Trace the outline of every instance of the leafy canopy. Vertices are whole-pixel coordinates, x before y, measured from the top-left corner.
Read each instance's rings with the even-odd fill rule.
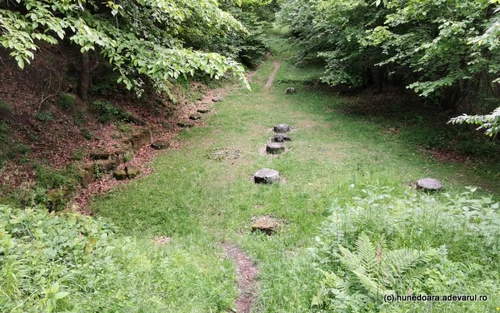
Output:
[[[396,0],[310,0],[306,1],[289,0],[284,2],[279,16],[281,23],[291,29],[291,40],[300,47],[302,58],[311,55],[319,56],[326,61],[324,81],[333,85],[347,85],[353,87],[366,86],[367,78],[374,70],[382,72],[378,79],[397,79],[422,97],[439,103],[443,109],[454,109],[461,105],[469,103],[477,103],[480,94],[494,94],[498,98],[500,78],[500,0],[408,0],[404,1]],[[489,134],[499,132],[494,128],[490,128],[485,124]],[[462,118],[453,121],[460,122]]]
[[[11,55],[22,68],[33,59],[41,41],[53,44],[66,40],[81,47],[81,52],[96,50],[109,62],[120,75],[119,82],[123,82],[128,89],[135,89],[140,92],[143,84],[141,75],[150,79],[158,90],[168,91],[170,82],[180,76],[193,75],[197,72],[205,73],[217,79],[223,77],[227,72],[232,72],[246,84],[243,69],[237,62],[212,51],[198,51],[189,47],[183,39],[194,32],[202,32],[204,37],[216,40],[231,32],[247,33],[246,28],[230,14],[220,9],[217,0],[142,0],[132,1],[128,0],[117,2],[110,1],[103,3],[91,0],[16,0],[15,3],[0,4],[0,44],[11,50]]]

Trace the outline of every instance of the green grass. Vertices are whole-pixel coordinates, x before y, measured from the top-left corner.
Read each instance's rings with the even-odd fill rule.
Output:
[[[313,258],[308,248],[315,245],[314,237],[321,234],[320,225],[330,213],[331,204],[337,199],[340,205],[359,195],[361,189],[375,185],[393,187],[392,196],[403,195],[409,188],[405,184],[423,177],[434,177],[442,181],[448,193],[459,194],[469,185],[482,186],[482,194],[500,192],[500,177],[486,165],[468,166],[456,163],[444,163],[434,160],[401,137],[385,134],[382,123],[357,116],[343,114],[339,110],[347,101],[300,82],[312,81],[321,75],[319,68],[297,67],[284,60],[275,85],[269,91],[263,88],[272,70],[272,61],[268,61],[260,67],[252,81],[252,91],[240,90],[232,92],[220,103],[215,106],[216,113],[211,116],[206,127],[183,131],[179,139],[182,144],[179,149],[170,150],[155,161],[153,174],[95,200],[91,208],[99,216],[107,217],[119,226],[122,234],[142,238],[164,235],[172,238],[171,253],[184,253],[198,261],[201,254],[208,264],[218,264],[223,256],[219,243],[227,241],[234,242],[255,259],[260,270],[258,295],[254,312],[315,312],[310,307],[312,298],[319,287],[320,275],[313,265]],[[275,158],[258,153],[272,134],[269,128],[278,123],[287,123],[294,127],[293,141],[287,144],[288,152]],[[267,236],[250,232],[252,217],[268,214],[286,221],[277,235]],[[272,186],[260,186],[252,184],[251,177],[259,168],[274,168],[282,173],[285,183]],[[241,150],[241,159],[218,162],[205,157],[214,148],[230,148]],[[213,299],[224,297],[220,289],[208,290],[201,307],[222,313],[228,307]],[[207,278],[203,274],[179,263],[166,271],[180,271],[193,279],[181,288],[195,292],[197,279]],[[189,298],[189,291],[172,299],[172,305],[180,312],[192,312],[193,299]],[[297,92],[293,95],[282,94],[293,79]],[[233,280],[233,292],[223,291],[234,301],[236,292]],[[212,271],[228,271],[227,265]]]
[[[348,199],[354,195],[349,185],[366,186],[374,184],[392,186],[402,192],[404,183],[425,176],[432,176],[443,180],[448,191],[455,192],[470,184],[477,184],[482,180],[468,168],[458,165],[444,165],[424,157],[414,149],[381,135],[379,126],[344,116],[326,115],[324,110],[342,101],[324,94],[311,92],[299,85],[297,96],[282,96],[282,86],[277,85],[269,92],[263,92],[262,87],[271,69],[268,62],[254,78],[253,93],[242,91],[231,94],[217,108],[217,115],[212,116],[208,127],[189,130],[182,134],[183,147],[178,150],[170,151],[155,162],[156,173],[108,195],[95,202],[93,207],[97,214],[111,218],[126,234],[142,237],[161,235],[170,236],[181,245],[188,243],[209,258],[216,259],[221,258],[221,251],[216,244],[226,240],[238,243],[256,259],[261,271],[258,307],[264,312],[306,312],[317,285],[317,274],[310,265],[310,256],[305,248],[310,246],[334,198]],[[285,122],[297,128],[292,134],[294,141],[288,144],[289,151],[284,155],[274,158],[259,155],[258,150],[263,146],[270,135],[269,129],[273,124]],[[279,235],[271,237],[253,234],[249,230],[252,216],[271,214],[288,222]],[[254,186],[249,178],[258,168],[271,167],[280,171],[287,183],[275,186]],[[241,160],[217,162],[204,157],[210,149],[221,147],[234,148],[242,151]],[[293,71],[299,74],[300,70],[284,65],[288,76]],[[176,299],[180,304],[187,299]]]
[[[363,235],[386,252],[409,248],[413,251],[440,251],[437,256],[423,264],[409,266],[412,270],[394,289],[401,293],[413,287],[415,292],[433,294],[488,294],[491,302],[436,305],[435,312],[462,312],[493,309],[500,296],[497,283],[499,232],[498,204],[485,198],[490,194],[498,202],[500,189],[500,166],[486,162],[439,162],[418,147],[425,141],[431,144],[442,136],[413,116],[405,123],[393,116],[352,114],[347,109],[357,108],[350,99],[336,96],[328,89],[315,83],[323,72],[318,64],[295,66],[287,50],[273,86],[269,89],[263,88],[273,70],[273,59],[264,63],[252,78],[252,90],[235,89],[221,102],[216,104],[204,127],[184,130],[177,139],[181,147],[167,151],[154,161],[152,174],[95,199],[91,206],[98,219],[62,213],[52,216],[41,210],[23,210],[0,206],[0,307],[12,312],[225,312],[235,308],[237,289],[235,266],[223,252],[222,243],[229,242],[237,245],[254,259],[259,270],[258,286],[253,313],[331,312],[347,304],[364,312],[428,312],[428,307],[415,304],[391,305],[372,295],[369,302],[364,297],[370,293],[348,265],[331,252],[340,250],[337,241],[359,256],[364,252],[354,244]],[[40,197],[48,201],[46,191],[50,189],[62,196],[76,182],[75,169],[51,170],[40,166],[37,189],[17,196],[30,206]],[[286,153],[271,157],[260,152],[272,135],[272,125],[288,122],[293,128]],[[407,184],[423,177],[433,177],[443,181],[445,192],[422,198]],[[279,231],[272,236],[251,232],[252,219],[270,214],[282,222]],[[283,183],[269,186],[255,185],[251,175],[265,167],[279,170]],[[333,273],[353,283],[343,295],[334,297],[331,292],[338,287],[328,279]],[[239,150],[239,159],[215,160],[208,156],[216,149]],[[481,187],[472,200],[463,193],[470,184]],[[7,124],[0,124],[0,144],[9,138]],[[155,245],[158,236],[170,238],[167,245]],[[283,91],[290,86],[297,90],[297,94],[285,95]],[[387,127],[399,126],[399,134],[387,133]],[[122,117],[121,113],[108,106],[110,115]],[[370,279],[375,280],[378,274],[372,269]]]

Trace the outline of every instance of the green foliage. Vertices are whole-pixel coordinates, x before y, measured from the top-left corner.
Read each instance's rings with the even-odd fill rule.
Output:
[[[91,103],[93,108],[96,112],[98,116],[98,121],[102,123],[115,122],[130,122],[131,117],[131,113],[116,107],[111,103],[106,101],[100,100],[96,100]]]
[[[67,94],[60,94],[57,99],[57,103],[60,108],[66,111],[71,111],[75,109],[75,99],[71,96]]]
[[[495,260],[499,257],[500,245],[500,216],[498,212],[499,205],[490,198],[478,198],[474,196],[475,188],[456,197],[445,193],[442,197],[408,192],[402,197],[395,196],[392,190],[387,188],[362,189],[363,195],[342,206],[334,204],[329,218],[322,228],[323,235],[317,239],[318,245],[314,251],[318,261],[318,267],[324,274],[322,285],[313,303],[322,308],[336,312],[395,312],[414,311],[418,303],[400,303],[392,305],[383,301],[382,294],[406,295],[410,289],[413,294],[443,295],[456,294],[487,294],[494,298],[489,300],[496,304],[499,295],[489,289],[496,281],[495,275],[500,269]],[[446,312],[451,308],[446,304],[436,303],[434,312]],[[484,311],[491,307],[489,303],[475,304],[475,310]],[[454,311],[463,312],[456,307]],[[463,309],[467,307],[456,305]]]
[[[183,38],[188,38],[192,34],[198,34],[216,41],[231,32],[246,33],[245,28],[228,13],[220,9],[216,1],[208,0],[159,1],[155,0],[125,1],[118,4],[111,2],[103,3],[91,0],[85,1],[60,1],[52,0],[41,3],[35,0],[29,0],[0,6],[0,28],[2,32],[0,44],[11,50],[11,54],[22,68],[34,58],[34,52],[38,49],[36,41],[43,41],[54,44],[66,39],[80,47],[82,52],[96,50],[111,64],[115,72],[120,75],[117,81],[123,83],[129,89],[133,88],[141,95],[144,82],[140,77],[147,77],[157,89],[169,92],[170,81],[176,79],[180,76],[193,75],[198,72],[218,79],[231,72],[246,84],[243,68],[233,60],[213,52],[202,52],[187,48]]]
[[[132,154],[129,152],[128,152],[124,155],[123,160],[125,162],[127,162],[133,159],[133,154]]]
[[[8,158],[12,159],[18,157],[18,156],[22,156],[27,154],[31,151],[31,147],[21,143],[15,143],[8,149],[6,154]]]
[[[71,155],[71,159],[76,161],[80,161],[83,160],[85,154],[85,150],[83,148],[79,148],[73,151],[72,151]]]
[[[491,114],[487,115],[478,115],[472,116],[464,114],[464,115],[451,119],[449,123],[458,124],[463,124],[463,123],[479,125],[478,130],[484,129],[486,135],[494,137],[500,132],[500,107],[497,107]]]
[[[0,142],[4,142],[8,137],[8,132],[7,134],[8,128],[8,126],[6,122],[2,121],[0,123]]]
[[[0,101],[0,109],[7,110],[8,112],[12,112],[13,110],[12,106],[4,102]]]
[[[105,174],[105,173],[101,168],[98,163],[94,163],[93,168],[93,173],[95,178],[98,179],[102,178]]]
[[[37,185],[42,188],[48,190],[56,188],[60,188],[75,189],[78,183],[78,178],[76,168],[71,166],[66,167],[58,170],[44,165],[40,165],[36,167]]]
[[[85,112],[83,111],[77,111],[73,116],[73,120],[76,126],[80,126],[84,124],[85,122]]]
[[[6,312],[115,312],[221,312],[229,307],[232,280],[213,272],[212,268],[220,269],[229,265],[219,259],[207,259],[205,254],[190,255],[190,251],[180,246],[159,246],[146,239],[142,240],[120,237],[115,234],[116,229],[104,221],[74,214],[49,215],[45,211],[29,209],[23,210],[0,205],[0,307]],[[195,285],[199,286],[197,290],[186,288]]]
[[[270,25],[270,22],[274,20],[274,14],[277,9],[277,4],[273,1],[244,1],[240,6],[236,6],[228,0],[222,7],[228,11],[245,26],[249,33],[245,34],[234,32],[223,41],[223,49],[227,50],[227,55],[236,58],[245,65],[252,68],[258,65],[264,57],[268,49],[265,38],[264,29]],[[214,44],[220,44],[218,41]]]
[[[1,121],[0,124],[0,169],[3,167],[8,158],[7,154],[10,141],[8,130],[9,128],[7,124],[3,121]]]
[[[43,122],[53,121],[54,119],[54,118],[51,112],[47,110],[47,111],[40,112],[36,114],[35,118],[40,121]]]
[[[326,72],[323,80],[334,85],[362,86],[374,81],[380,83],[390,79],[404,83],[422,97],[438,101],[443,109],[454,109],[460,104],[477,102],[478,93],[489,93],[491,88],[495,88],[500,72],[500,45],[498,45],[499,13],[496,1],[481,0],[455,1],[430,1],[412,0],[402,2],[398,0],[376,1],[359,0],[313,1],[288,0],[284,2],[280,17],[281,22],[291,29],[292,38],[301,49],[302,57],[312,54],[325,58],[326,63]]]
[[[28,155],[31,150],[31,147],[22,143],[18,142],[11,137],[10,129],[6,122],[0,120],[0,168],[2,168],[8,160],[16,159],[21,157],[21,162],[26,162]]]
[[[119,123],[117,128],[120,132],[131,135],[132,134],[134,130],[132,126],[124,123]]]
[[[93,83],[89,89],[90,94],[97,96],[107,96],[111,95],[119,90],[117,82],[120,76],[113,72],[108,74],[100,75],[93,78]]]
[[[81,128],[80,131],[83,137],[88,140],[92,140],[93,138],[93,136],[91,132],[86,128]]]
[[[438,251],[434,249],[428,249],[423,251],[404,248],[396,250],[390,250],[382,243],[373,244],[368,236],[362,233],[356,241],[356,248],[355,253],[339,245],[339,253],[335,255],[339,262],[339,266],[332,272],[323,271],[324,277],[320,291],[313,300],[312,305],[323,307],[328,310],[332,310],[336,312],[355,312],[359,310],[363,312],[377,312],[384,306],[384,296],[395,295],[397,291],[404,292],[402,286],[404,280],[411,280],[406,277],[422,268],[438,255]]]

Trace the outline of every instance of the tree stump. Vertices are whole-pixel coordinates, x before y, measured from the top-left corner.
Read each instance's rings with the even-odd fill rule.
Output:
[[[268,143],[266,147],[266,152],[269,154],[279,154],[285,151],[285,147],[283,143]]]
[[[269,169],[265,168],[267,169],[262,169],[255,173],[254,178],[254,182],[258,184],[271,184],[277,182],[279,182],[280,179],[279,172],[275,170]]]
[[[285,90],[285,94],[292,94],[296,92],[295,88],[291,87],[289,87]]]
[[[435,179],[429,178],[422,178],[424,179],[419,179],[417,182],[417,188],[426,191],[437,191],[443,188],[441,182]]]
[[[274,142],[278,142],[279,143],[287,141],[292,141],[291,137],[290,137],[286,135],[281,134],[277,134],[273,136],[271,140]]]
[[[274,132],[279,133],[285,133],[290,131],[290,129],[289,125],[285,124],[277,124],[279,125],[275,125],[273,129],[274,129]]]
[[[257,218],[253,223],[252,226],[252,231],[254,232],[259,231],[264,233],[268,235],[272,235],[274,233],[278,230],[279,224],[277,220],[275,218],[267,216]]]

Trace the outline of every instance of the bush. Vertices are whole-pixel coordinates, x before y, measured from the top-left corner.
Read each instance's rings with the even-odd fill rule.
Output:
[[[55,312],[219,312],[229,308],[234,298],[233,283],[224,273],[228,266],[226,261],[210,259],[206,264],[207,254],[193,255],[191,250],[170,245],[166,247],[156,246],[147,239],[139,240],[118,236],[115,228],[104,221],[75,214],[50,215],[44,211],[30,209],[22,210],[0,205],[0,307],[2,312],[22,313]],[[190,289],[185,286],[196,286],[200,288]]]
[[[62,109],[66,111],[70,111],[74,110],[76,106],[75,103],[75,98],[67,94],[62,94],[58,96],[57,101],[58,106]]]
[[[93,138],[93,136],[91,132],[86,128],[81,128],[80,131],[83,137],[88,140],[92,140]]]
[[[85,112],[83,111],[77,111],[73,116],[73,120],[76,126],[80,126],[84,124],[85,122]]]
[[[44,111],[37,114],[36,114],[35,118],[42,122],[45,122],[52,121],[55,119],[50,111]]]
[[[446,194],[442,197],[407,192],[404,197],[396,197],[390,188],[373,188],[363,191],[363,196],[352,200],[348,205],[340,206],[337,201],[331,209],[331,215],[322,227],[322,234],[317,240],[317,247],[313,250],[317,260],[317,266],[324,274],[322,285],[313,301],[313,305],[331,312],[422,312],[426,310],[421,302],[401,302],[392,304],[384,301],[384,294],[412,295],[485,295],[489,297],[488,301],[455,303],[437,302],[433,304],[433,312],[446,312],[493,311],[500,300],[497,274],[500,270],[497,260],[500,256],[500,217],[498,213],[499,203],[494,203],[492,198],[474,198],[474,189],[457,196]]]
[[[120,121],[125,122],[129,122],[131,117],[130,113],[116,107],[112,103],[105,101],[97,100],[92,102],[93,107],[98,115],[98,121],[102,123],[115,122]]]

